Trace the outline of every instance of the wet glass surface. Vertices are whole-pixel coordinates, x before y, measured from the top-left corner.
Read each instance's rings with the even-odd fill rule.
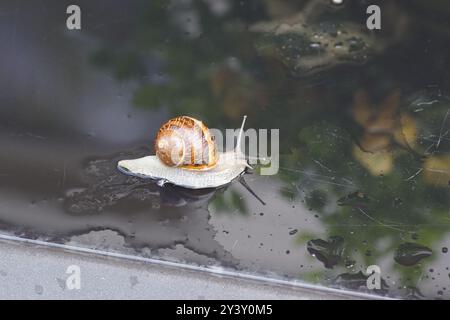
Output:
[[[217,266],[268,277],[404,298],[450,298],[450,269],[450,136],[449,27],[450,5],[445,1],[379,1],[383,18],[381,31],[366,30],[366,1],[343,1],[342,5],[324,0],[298,1],[126,1],[79,1],[82,13],[82,30],[69,32],[65,27],[67,1],[32,1],[0,1],[1,76],[0,81],[0,230],[6,234],[202,266]],[[153,154],[153,137],[163,121],[181,114],[192,115],[219,129],[238,127],[243,115],[248,115],[248,128],[280,129],[280,169],[276,176],[260,176],[258,168],[243,177],[265,206],[238,182],[216,190],[190,190],[123,175],[116,168],[117,160]],[[376,264],[381,270],[382,288],[371,290],[366,286],[367,268]]]

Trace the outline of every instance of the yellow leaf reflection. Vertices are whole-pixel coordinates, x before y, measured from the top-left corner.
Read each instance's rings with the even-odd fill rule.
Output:
[[[382,175],[390,173],[393,167],[393,156],[391,152],[382,151],[374,152],[373,153],[364,151],[358,146],[354,144],[353,151],[353,155],[355,159],[373,175],[376,176]]]
[[[415,119],[408,114],[399,110],[400,102],[400,91],[396,89],[391,92],[380,104],[375,106],[370,100],[368,93],[364,90],[359,91],[354,95],[353,114],[354,120],[363,128],[363,132],[359,141],[359,146],[354,146],[353,153],[355,159],[373,175],[387,174],[392,170],[393,166],[394,157],[393,153],[396,146],[411,147],[415,145],[417,137],[417,127]]]
[[[424,179],[426,183],[431,184],[437,186],[447,186],[450,181],[450,155],[445,155],[443,156],[432,156],[426,159],[424,165]]]

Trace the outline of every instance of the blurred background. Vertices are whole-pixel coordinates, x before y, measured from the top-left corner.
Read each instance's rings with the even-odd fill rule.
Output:
[[[44,0],[30,2],[1,0],[0,5],[0,150],[0,228],[2,233],[201,266],[222,267],[241,272],[403,298],[449,298],[450,184],[450,46],[450,4],[443,0],[382,1],[268,0],[76,1],[81,9],[81,30],[66,30],[68,1]],[[204,121],[208,126],[221,129],[238,127],[243,115],[248,115],[248,128],[280,129],[280,170],[276,176],[259,176],[257,168],[245,178],[249,186],[267,203],[263,205],[237,182],[220,189],[191,191],[173,186],[159,187],[153,182],[121,175],[116,169],[117,160],[153,154],[153,136],[164,121],[176,115],[191,115]],[[374,264],[381,267],[382,287],[378,291],[366,288],[366,267]],[[373,3],[381,7],[381,30],[366,29],[366,8]]]

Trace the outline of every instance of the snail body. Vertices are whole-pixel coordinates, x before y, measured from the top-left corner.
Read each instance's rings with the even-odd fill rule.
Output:
[[[235,150],[223,153],[218,152],[214,139],[205,125],[199,120],[185,116],[181,116],[167,121],[159,130],[155,139],[155,149],[156,155],[147,156],[139,159],[122,160],[118,162],[118,169],[125,174],[146,178],[155,179],[160,186],[169,183],[191,189],[216,188],[228,184],[244,173],[248,163],[239,148],[246,117],[243,120]]]

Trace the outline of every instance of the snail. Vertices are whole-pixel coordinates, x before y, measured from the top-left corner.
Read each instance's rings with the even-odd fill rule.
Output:
[[[228,184],[233,180],[241,176],[249,165],[240,149],[241,139],[246,119],[244,116],[237,140],[237,144],[234,150],[222,153],[218,152],[214,138],[207,127],[199,120],[185,115],[172,119],[163,124],[159,130],[155,139],[155,147],[156,155],[147,156],[142,158],[119,161],[117,167],[123,173],[144,178],[149,178],[157,180],[158,185],[162,186],[167,183],[191,189],[216,188]]]

